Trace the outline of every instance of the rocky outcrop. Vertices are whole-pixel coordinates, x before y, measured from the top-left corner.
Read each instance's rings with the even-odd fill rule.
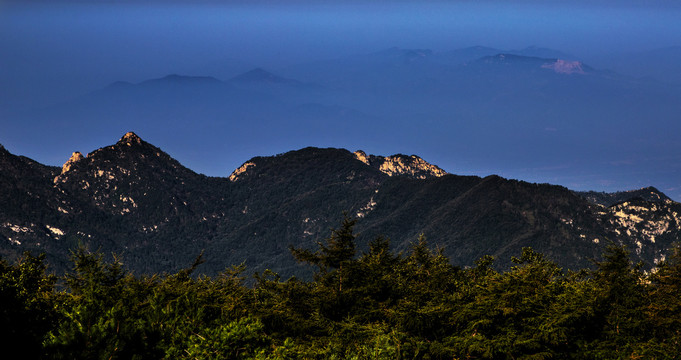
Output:
[[[123,144],[129,146],[142,144],[142,139],[137,135],[133,132],[128,132],[119,140],[117,144]]]
[[[73,152],[71,156],[67,161],[62,167],[62,174],[68,172],[74,165],[76,163],[81,160],[85,158],[80,152],[76,151],[77,152]]]
[[[582,63],[578,61],[571,61],[558,59],[555,62],[542,65],[542,68],[550,69],[557,73],[562,74],[585,74],[584,68]]]
[[[242,174],[246,173],[249,168],[254,167],[257,165],[253,162],[248,161],[239,167],[239,168],[235,169],[229,177],[229,180],[233,182],[237,181]]]
[[[431,177],[442,177],[448,173],[437,166],[431,164],[419,157],[415,155],[410,156],[399,154],[385,157],[383,156],[368,155],[363,151],[359,150],[354,153],[356,159],[361,161],[366,164],[373,167],[390,176],[406,176],[419,179],[423,179]]]
[[[64,180],[66,173],[72,170],[76,163],[80,162],[81,160],[85,159],[81,152],[76,151],[72,153],[71,157],[63,164],[62,168],[61,173],[54,178],[54,183],[56,184]]]

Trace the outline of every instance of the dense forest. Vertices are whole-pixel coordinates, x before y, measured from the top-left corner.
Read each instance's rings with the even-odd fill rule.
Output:
[[[180,272],[151,275],[133,274],[119,260],[105,261],[103,254],[80,247],[72,253],[73,268],[61,278],[51,274],[42,255],[25,254],[19,262],[0,261],[0,338],[6,350],[19,349],[23,358],[60,359],[531,359],[674,359],[681,353],[681,247],[675,246],[655,271],[647,273],[631,261],[626,248],[611,244],[590,270],[566,271],[528,247],[511,260],[515,266],[505,271],[495,270],[492,256],[480,258],[473,267],[462,268],[452,265],[440,249],[432,249],[423,237],[416,239],[408,250],[397,253],[391,250],[389,239],[375,238],[361,254],[356,248],[354,220],[347,217],[316,249],[290,248],[293,258],[309,265],[314,280],[284,279],[269,270],[246,278],[244,264],[231,267],[216,276],[195,275],[195,269],[201,266],[201,256],[190,266]]]

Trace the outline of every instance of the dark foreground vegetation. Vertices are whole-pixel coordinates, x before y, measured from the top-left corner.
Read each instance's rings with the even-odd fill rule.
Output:
[[[356,255],[352,220],[348,220],[315,250],[291,249],[294,258],[315,267],[314,281],[282,280],[275,273],[265,272],[250,280],[242,276],[245,266],[235,266],[214,277],[191,276],[201,259],[188,269],[171,274],[137,276],[125,270],[119,262],[105,263],[102,255],[79,249],[73,253],[73,268],[63,279],[47,274],[44,256],[25,255],[19,263],[0,262],[0,338],[5,352],[18,349],[24,358],[65,359],[492,359],[674,359],[681,353],[681,248],[676,247],[655,273],[647,274],[631,262],[625,248],[610,245],[592,271],[567,272],[527,247],[513,261],[516,265],[504,273],[493,270],[491,256],[480,259],[475,267],[463,269],[451,265],[448,259],[419,238],[405,254],[390,252],[388,240],[374,239],[367,252]]]

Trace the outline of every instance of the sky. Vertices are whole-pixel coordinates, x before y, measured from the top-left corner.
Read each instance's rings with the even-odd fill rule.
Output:
[[[536,46],[560,50],[598,68],[637,70],[616,61],[631,54],[681,45],[681,7],[673,1],[413,1],[106,1],[0,1],[0,129],[0,143],[13,152],[52,165],[61,165],[74,150],[85,152],[113,143],[127,130],[98,125],[96,118],[89,125],[93,130],[80,137],[69,136],[69,126],[45,129],[23,114],[33,110],[73,101],[118,81],[136,83],[170,74],[209,76],[224,80],[256,66],[283,73],[298,65],[375,52],[392,47],[426,49],[442,52],[478,45],[508,50]],[[656,184],[655,176],[638,177],[632,172],[601,174],[590,172],[555,172],[562,164],[526,164],[521,160],[502,168],[494,160],[453,158],[444,145],[438,148],[424,145],[436,141],[446,142],[447,134],[428,135],[400,146],[384,140],[388,135],[371,139],[346,137],[336,141],[298,131],[287,133],[278,126],[260,129],[261,137],[254,132],[249,140],[227,141],[219,146],[184,140],[181,132],[140,124],[142,137],[165,150],[193,170],[215,176],[224,176],[252,156],[276,154],[306,145],[369,148],[386,156],[393,152],[416,153],[423,149],[426,158],[452,172],[485,176],[494,173],[530,181],[558,183],[573,188],[611,191]],[[674,185],[674,174],[659,168],[667,174],[659,187],[681,201],[681,184]],[[278,136],[287,137],[288,141],[264,141]],[[662,157],[661,153],[649,153],[642,157]],[[231,139],[236,135],[224,133],[222,138]],[[627,180],[610,180],[618,175]],[[676,149],[674,143],[663,150]],[[680,160],[673,156],[666,163]],[[649,75],[630,73],[635,77]]]
[[[582,2],[557,1],[511,2],[408,2],[404,1],[352,2],[296,1],[292,2],[242,1],[207,2],[155,1],[124,2],[92,1],[66,2],[0,1],[0,38],[2,61],[0,72],[4,102],[47,102],[60,100],[96,89],[116,80],[140,81],[174,72],[200,72],[202,67],[227,59],[236,59],[266,67],[280,67],[292,63],[374,51],[393,46],[442,50],[478,45],[502,48],[518,48],[534,45],[549,47],[589,58],[612,52],[623,52],[678,45],[681,32],[680,7],[658,1],[624,2],[620,1]]]

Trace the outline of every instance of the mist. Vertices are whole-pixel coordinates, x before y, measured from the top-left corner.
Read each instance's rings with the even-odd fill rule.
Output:
[[[652,185],[681,200],[681,146],[675,136],[678,130],[681,45],[681,7],[662,1],[649,3],[604,1],[590,2],[411,2],[407,1],[353,2],[165,2],[0,2],[0,126],[0,142],[11,151],[50,165],[61,165],[73,151],[87,152],[113,142],[126,131],[135,131],[193,170],[214,176],[224,176],[254,155],[270,155],[306,146],[343,147],[386,155],[396,153],[417,154],[455,174],[499,175],[535,182],[550,182],[581,190],[621,190]],[[583,82],[524,71],[507,81],[464,73],[461,63],[472,64],[478,59],[453,60],[456,50],[482,46],[503,52],[540,56],[539,49],[553,50],[542,54],[565,55],[598,71],[600,82]],[[151,87],[134,87],[135,94],[112,92],[108,85],[121,81],[136,85],[172,74],[213,77],[224,83],[211,90],[196,84],[160,94]],[[293,90],[231,83],[230,79],[257,67],[307,86]],[[383,52],[393,48],[431,50],[427,63],[396,67],[392,53]],[[498,87],[493,91],[482,85],[491,83]]]

